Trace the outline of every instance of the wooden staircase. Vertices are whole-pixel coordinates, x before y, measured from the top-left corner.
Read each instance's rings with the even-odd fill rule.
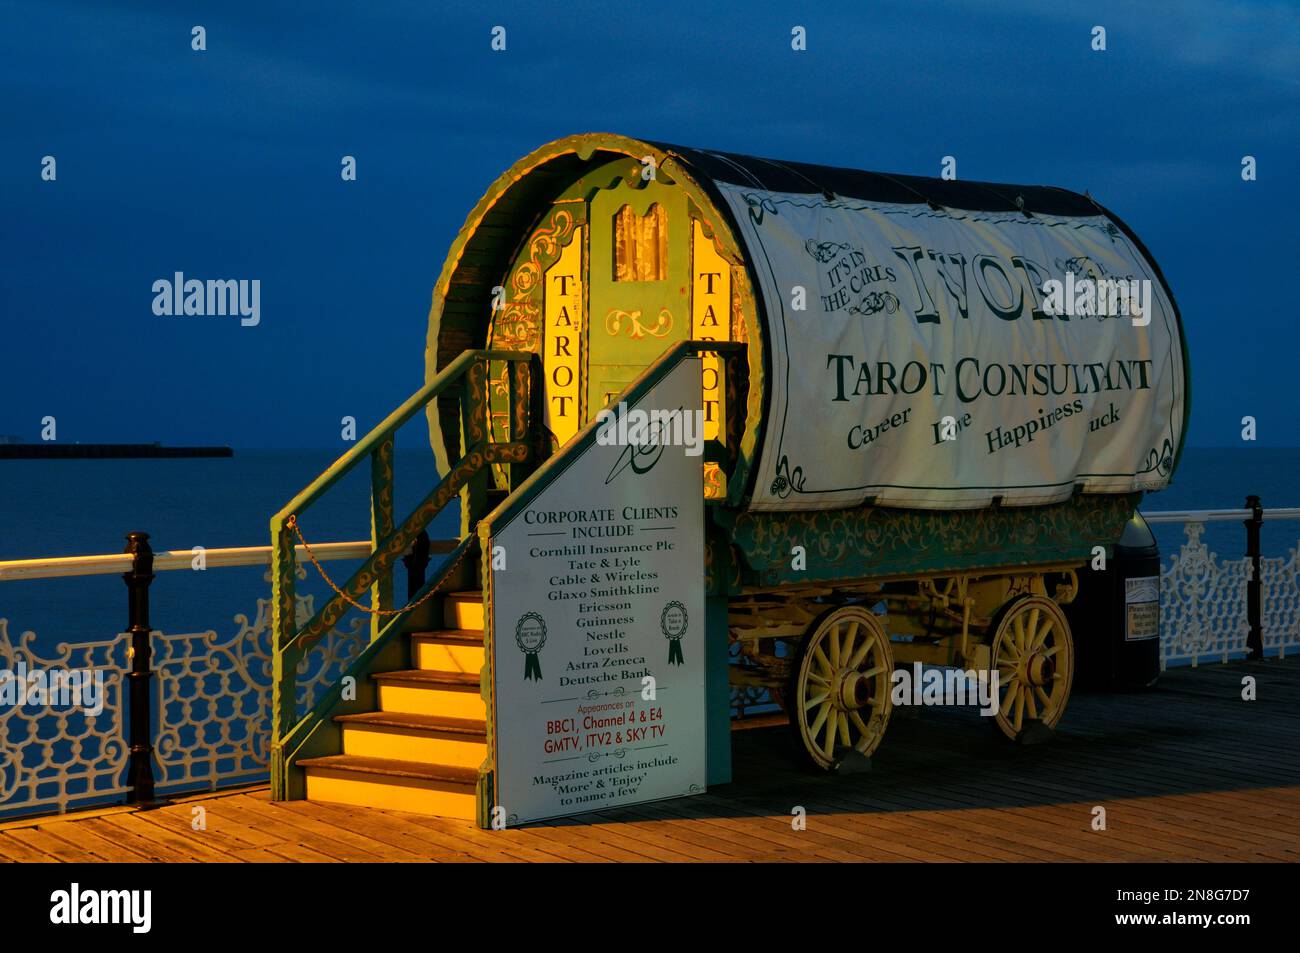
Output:
[[[315,800],[474,820],[478,769],[487,755],[486,708],[480,692],[480,672],[485,662],[483,592],[466,591],[447,594],[444,604],[444,630],[407,633],[412,669],[373,674],[380,710],[334,717],[342,730],[342,754],[298,760],[306,775],[306,797]]]

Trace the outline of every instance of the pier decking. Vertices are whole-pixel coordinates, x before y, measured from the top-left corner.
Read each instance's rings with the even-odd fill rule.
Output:
[[[734,733],[734,783],[695,798],[660,802],[506,831],[482,831],[465,822],[301,801],[273,804],[265,787],[191,797],[148,812],[121,808],[0,824],[0,861],[449,861],[1293,861],[1300,860],[1300,661],[1288,659],[1171,670],[1150,693],[1113,695],[1075,694],[1055,741],[1034,747],[1011,747],[970,711],[898,711],[870,772],[832,776],[809,774],[797,766],[788,728],[757,729]],[[1242,678],[1255,678],[1257,701],[1242,701]],[[807,813],[805,830],[792,829],[792,812],[801,806]],[[1105,807],[1106,830],[1093,830],[1095,807]],[[206,830],[191,829],[199,806],[203,808]]]

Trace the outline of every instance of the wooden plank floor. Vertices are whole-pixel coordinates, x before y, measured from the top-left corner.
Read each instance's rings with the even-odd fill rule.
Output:
[[[778,727],[733,734],[735,782],[696,798],[661,802],[502,832],[481,831],[468,823],[307,802],[271,803],[265,787],[191,798],[149,812],[118,809],[0,825],[0,861],[548,861],[1153,861],[1300,861],[1300,660],[1205,666],[1168,672],[1154,691],[1137,694],[1075,694],[1057,737],[1050,744],[1017,748],[1001,740],[974,712],[930,709],[895,720],[869,771],[831,776],[806,773],[795,763],[789,731]],[[1242,701],[1242,678],[1256,678],[1258,700]],[[795,830],[790,819],[799,807],[806,811],[806,830]],[[1093,830],[1095,807],[1106,810],[1106,830]],[[193,830],[196,808],[203,808],[206,830]]]

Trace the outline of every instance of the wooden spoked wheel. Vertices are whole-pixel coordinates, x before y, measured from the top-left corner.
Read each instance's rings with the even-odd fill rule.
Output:
[[[1028,726],[1036,722],[1050,728],[1055,727],[1063,715],[1071,688],[1074,664],[1072,639],[1067,620],[1058,605],[1046,596],[1030,595],[1014,600],[1004,608],[994,626],[992,645],[993,665],[998,675],[998,711],[994,716],[997,726],[1006,737],[1016,741]]]
[[[882,740],[891,713],[890,680],[893,669],[893,658],[888,637],[877,616],[859,605],[838,608],[822,618],[805,638],[790,692],[786,700],[789,716],[807,755],[816,766],[826,771],[835,767],[850,748],[868,757]]]

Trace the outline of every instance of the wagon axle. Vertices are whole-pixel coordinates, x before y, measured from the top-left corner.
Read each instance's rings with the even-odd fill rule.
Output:
[[[1026,677],[1033,685],[1040,686],[1048,685],[1053,681],[1055,673],[1055,665],[1051,658],[1036,653],[1025,662],[1025,669]]]
[[[840,708],[846,711],[851,711],[867,707],[871,699],[871,687],[870,682],[862,673],[855,671],[845,671],[838,676],[839,688],[835,694]]]

